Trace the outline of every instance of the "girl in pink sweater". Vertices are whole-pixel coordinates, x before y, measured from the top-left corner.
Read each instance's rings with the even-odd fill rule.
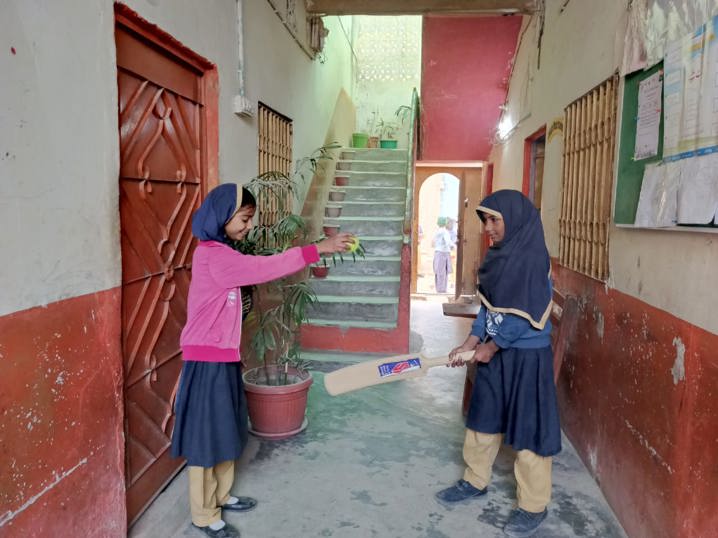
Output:
[[[234,497],[230,492],[234,479],[234,461],[240,457],[247,440],[248,423],[239,352],[242,321],[248,312],[248,297],[243,297],[241,287],[266,282],[289,275],[320,259],[319,255],[346,251],[354,238],[349,234],[338,234],[315,244],[292,248],[274,256],[254,256],[241,254],[226,244],[231,240],[243,240],[252,228],[256,205],[255,197],[247,190],[229,182],[213,189],[193,216],[192,232],[200,241],[194,252],[192,264],[192,278],[188,295],[187,320],[180,339],[184,362],[175,407],[176,419],[172,439],[172,456],[187,458],[192,524],[213,538],[239,537],[239,532],[221,519],[221,510],[248,511],[256,507],[256,500],[249,497]]]

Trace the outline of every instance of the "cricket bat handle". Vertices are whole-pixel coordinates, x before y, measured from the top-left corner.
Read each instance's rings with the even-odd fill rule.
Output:
[[[450,361],[449,355],[445,355],[445,356],[429,358],[422,358],[422,366],[428,368],[437,366],[448,365]],[[456,358],[460,358],[462,361],[467,362],[472,358],[474,354],[474,350],[471,350],[463,352],[457,354]]]

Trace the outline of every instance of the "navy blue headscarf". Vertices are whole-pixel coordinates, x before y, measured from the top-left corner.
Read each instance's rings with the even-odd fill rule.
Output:
[[[242,190],[235,183],[225,183],[216,187],[210,192],[192,218],[192,233],[199,239],[205,241],[211,240],[221,242],[228,242],[224,227],[227,222],[233,215],[241,202]]]
[[[489,310],[518,315],[526,319],[537,329],[543,329],[549,316],[551,304],[551,287],[549,279],[550,262],[539,212],[530,200],[517,190],[499,190],[484,199],[476,210],[483,222],[487,215],[499,215],[503,218],[505,229],[504,239],[490,248],[479,270],[479,291],[481,300]]]

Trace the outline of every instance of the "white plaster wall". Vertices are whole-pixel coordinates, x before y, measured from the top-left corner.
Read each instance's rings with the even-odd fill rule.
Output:
[[[493,147],[490,160],[494,162],[494,188],[522,188],[524,139],[556,117],[560,117],[567,105],[610,76],[620,67],[623,55],[627,21],[627,1],[597,2],[593,0],[572,0],[561,13],[564,0],[546,0],[547,11],[541,53],[541,67],[537,69],[537,27],[534,21],[529,24],[519,51],[511,80],[507,113],[516,127],[506,141]],[[718,320],[712,312],[709,290],[713,289],[715,277],[711,268],[718,265],[718,251],[715,246],[718,235],[686,232],[668,232],[620,229],[613,226],[610,231],[609,271],[610,275],[607,285],[642,300],[712,332],[718,332]],[[543,217],[549,249],[552,256],[558,256],[558,224],[561,190],[562,140],[559,136],[547,143],[542,202]]]
[[[119,239],[117,97],[113,0],[77,0],[69,3],[38,0],[5,0],[0,3],[0,250],[3,264],[0,273],[0,315],[120,285],[121,271]],[[266,0],[244,0],[246,94],[256,107],[258,99],[294,120],[294,157],[301,157],[322,144],[341,89],[351,92],[351,60],[349,43],[332,16],[325,21],[330,30],[324,63],[310,60],[282,24]],[[243,183],[257,173],[257,119],[236,116],[232,111],[232,98],[239,92],[236,0],[126,0],[127,6],[218,66],[220,89],[219,116],[219,178]],[[304,18],[302,3],[298,3],[298,17]]]
[[[397,72],[400,65],[407,71],[403,77],[393,75],[387,80],[359,80],[358,73],[354,73],[353,99],[357,109],[356,120],[357,130],[378,136],[378,120],[382,119],[386,122],[396,122],[400,127],[395,134],[399,148],[407,148],[410,126],[408,120],[402,125],[396,115],[397,108],[403,105],[410,106],[414,87],[419,93],[421,81],[422,16],[402,16],[401,23],[407,32],[399,34],[406,39],[406,43],[390,34],[397,28],[396,18],[379,16],[355,16],[353,40],[356,63],[360,66],[365,63],[373,64],[380,60],[391,72]],[[374,133],[369,132],[374,122]]]
[[[114,16],[111,1],[50,2],[42,0],[3,0],[0,4],[0,267],[0,315],[29,307],[118,285],[120,280],[119,255],[117,93],[113,34]]]

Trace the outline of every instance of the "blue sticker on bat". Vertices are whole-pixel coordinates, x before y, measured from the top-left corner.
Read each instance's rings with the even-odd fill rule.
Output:
[[[401,374],[403,373],[416,370],[421,369],[421,360],[418,358],[412,358],[401,361],[385,363],[378,366],[379,374],[381,378]]]

